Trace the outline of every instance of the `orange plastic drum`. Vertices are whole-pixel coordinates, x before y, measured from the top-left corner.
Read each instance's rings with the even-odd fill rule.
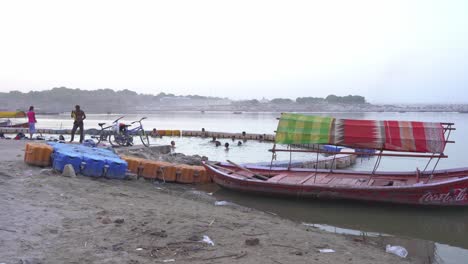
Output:
[[[41,166],[50,166],[51,164],[51,155],[53,151],[52,147],[46,144],[38,143],[27,143],[25,151],[24,161],[28,164],[32,165]]]

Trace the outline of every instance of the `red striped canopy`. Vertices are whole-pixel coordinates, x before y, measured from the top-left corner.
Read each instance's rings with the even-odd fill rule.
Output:
[[[405,121],[360,120],[328,118],[295,114],[282,113],[277,130],[276,143],[285,144],[328,144],[345,146],[353,148],[367,148],[381,150],[408,152],[435,153],[443,153],[445,148],[446,142],[444,134],[445,129],[442,123],[430,122]]]
[[[445,148],[446,142],[444,135],[444,128],[441,123],[409,121],[388,121],[366,120],[336,119],[335,122],[334,137],[332,138],[333,144],[361,148],[368,148],[395,151],[414,152],[439,153],[443,153]]]

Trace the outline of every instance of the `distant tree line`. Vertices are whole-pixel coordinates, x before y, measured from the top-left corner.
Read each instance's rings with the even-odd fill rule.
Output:
[[[37,113],[59,113],[71,111],[76,104],[81,105],[85,111],[96,113],[128,113],[150,109],[156,110],[179,109],[185,107],[196,109],[197,105],[204,109],[205,107],[211,109],[230,109],[230,107],[255,111],[263,109],[275,111],[281,109],[292,108],[290,109],[301,108],[313,110],[318,109],[323,105],[346,104],[366,104],[366,100],[363,96],[353,95],[343,96],[329,95],[325,98],[315,97],[299,97],[294,100],[287,98],[275,98],[269,101],[265,100],[260,101],[256,99],[236,101],[230,101],[224,98],[194,95],[179,96],[169,93],[162,92],[156,95],[148,94],[139,94],[133,91],[127,89],[119,91],[115,91],[111,89],[88,90],[72,89],[65,87],[58,87],[50,90],[40,91],[33,91],[25,93],[18,91],[13,91],[6,93],[0,93],[0,111],[13,110],[27,110],[30,105],[34,105]],[[173,98],[173,100],[160,100],[164,98]],[[216,102],[212,108],[209,108],[212,102]]]
[[[111,89],[85,90],[62,87],[58,87],[50,90],[40,91],[33,91],[25,93],[18,91],[13,91],[6,93],[0,93],[0,110],[26,110],[30,105],[34,105],[37,112],[55,112],[57,113],[71,111],[77,103],[81,105],[84,110],[97,113],[114,113],[133,112],[140,106],[157,106],[161,104],[160,99],[166,97],[183,97],[195,100],[217,100],[222,98],[195,95],[181,96],[177,96],[173,94],[167,94],[162,92],[156,95],[148,94],[139,94],[133,91],[127,89],[119,91],[115,91]]]
[[[365,99],[365,97],[357,95],[337,96],[332,94],[324,98],[318,97],[298,97],[295,102],[299,104],[303,104],[322,103],[324,102],[334,104],[363,104],[367,103]],[[276,99],[271,100],[271,102],[278,103],[290,103],[294,102],[290,99],[278,98],[274,98]]]

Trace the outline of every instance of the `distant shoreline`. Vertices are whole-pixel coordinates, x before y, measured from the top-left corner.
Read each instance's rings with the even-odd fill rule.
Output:
[[[468,114],[468,112],[459,111],[451,110],[410,110],[402,112],[403,111],[388,110],[390,111],[375,111],[371,110],[365,111],[366,110],[346,111],[333,110],[325,111],[299,111],[289,110],[265,111],[259,110],[243,111],[240,113],[234,113],[234,111],[222,110],[203,110],[203,113],[201,110],[181,109],[169,109],[167,110],[142,110],[121,112],[109,113],[96,112],[92,111],[87,111],[87,114],[98,115],[111,115],[134,114],[151,114],[177,112],[184,112],[205,114],[216,113],[223,113],[240,115],[244,114],[261,113],[279,113],[286,112],[309,113],[319,113],[317,114],[326,113],[396,113],[400,114],[411,113],[453,113]],[[61,113],[37,113],[35,114],[45,116],[56,115],[69,115],[68,111]]]

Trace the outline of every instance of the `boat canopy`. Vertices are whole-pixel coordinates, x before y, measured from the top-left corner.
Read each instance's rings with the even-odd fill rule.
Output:
[[[279,144],[328,144],[344,146],[355,148],[366,148],[382,150],[409,152],[434,153],[443,153],[445,148],[446,142],[444,134],[445,128],[442,123],[426,122],[404,121],[363,120],[343,119],[338,119],[330,117],[313,116],[300,114],[286,113],[282,113],[277,127],[275,142]]]
[[[23,111],[0,111],[0,118],[19,118],[26,117],[26,113]]]

